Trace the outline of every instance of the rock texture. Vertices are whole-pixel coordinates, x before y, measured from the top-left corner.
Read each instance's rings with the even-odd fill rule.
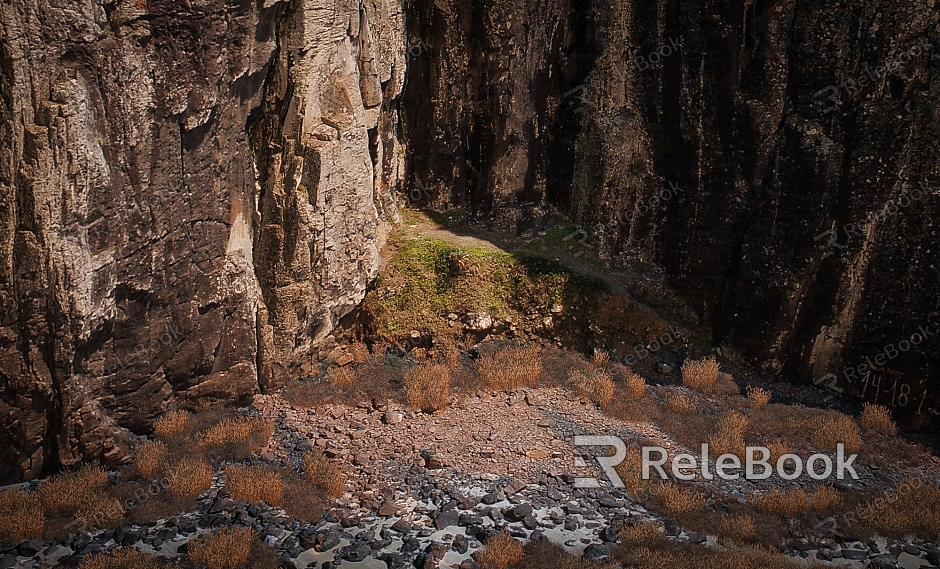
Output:
[[[707,0],[691,6],[668,0],[646,3],[615,0],[523,3],[498,0],[478,6],[466,2],[415,0],[411,28],[439,51],[436,57],[415,60],[402,105],[411,160],[410,187],[426,187],[425,202],[437,206],[465,203],[504,222],[525,226],[535,205],[551,204],[589,228],[591,244],[614,263],[650,262],[662,266],[714,330],[716,342],[740,345],[750,357],[784,379],[814,380],[832,372],[840,378],[836,388],[862,394],[861,375],[849,385],[844,371],[916,337],[922,325],[936,331],[940,322],[940,249],[937,216],[940,211],[940,165],[934,147],[940,127],[937,98],[940,93],[940,14],[933,3],[892,5],[845,2],[824,5],[798,0],[731,5]],[[878,374],[891,392],[892,379],[913,395],[903,401],[884,393],[879,400],[920,419],[937,400],[940,343],[933,335],[894,358],[880,357]]]
[[[205,396],[247,399],[260,388],[296,371],[315,354],[316,343],[357,303],[376,271],[382,220],[396,220],[391,194],[399,179],[394,107],[404,76],[404,30],[399,6],[379,0],[303,1],[139,0],[17,1],[0,5],[0,327],[0,481],[36,475],[85,458],[120,459],[130,433],[147,431],[150,420],[178,397]]]

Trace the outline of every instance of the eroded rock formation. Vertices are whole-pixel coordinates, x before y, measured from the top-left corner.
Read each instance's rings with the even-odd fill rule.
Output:
[[[394,106],[404,78],[404,32],[399,5],[381,0],[295,1],[140,0],[39,2],[21,0],[0,4],[2,64],[0,164],[0,408],[1,480],[40,474],[83,457],[120,458],[130,432],[140,432],[177,397],[210,396],[243,399],[258,390],[260,377],[276,383],[314,358],[316,345],[361,298],[376,270],[382,219],[396,219],[391,194],[399,179]]]
[[[414,0],[410,30],[441,50],[437,57],[418,59],[412,66],[402,105],[411,161],[409,187],[429,187],[427,202],[439,206],[465,203],[508,224],[538,223],[530,213],[549,203],[585,225],[590,243],[615,264],[639,261],[660,265],[713,329],[716,342],[740,346],[768,371],[790,380],[814,380],[832,373],[840,378],[836,388],[860,394],[864,386],[858,366],[872,359],[889,390],[878,400],[918,418],[918,403],[940,411],[940,334],[940,163],[935,148],[940,126],[940,14],[935,3],[875,4],[786,1],[730,3],[626,2],[618,0],[478,3]],[[894,379],[911,394],[904,404],[891,392]],[[924,339],[921,326],[935,334]]]

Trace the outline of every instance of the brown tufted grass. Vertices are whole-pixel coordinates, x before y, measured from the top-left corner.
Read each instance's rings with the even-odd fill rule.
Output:
[[[189,420],[190,414],[184,411],[171,411],[154,421],[154,431],[157,437],[164,439],[182,434],[185,430]]]
[[[284,488],[282,478],[280,473],[268,467],[260,465],[231,465],[225,468],[225,486],[233,498],[251,503],[262,501],[271,506],[279,507],[283,504]]]
[[[772,395],[770,392],[761,388],[755,388],[751,386],[747,386],[747,397],[755,409],[762,409],[770,402]]]
[[[318,452],[312,452],[305,455],[303,462],[303,470],[313,485],[318,489],[328,496],[336,498],[341,497],[346,491],[346,481],[345,476],[339,468],[328,460],[325,456]]]
[[[859,419],[859,423],[864,429],[878,432],[887,435],[892,435],[896,434],[896,424],[891,419],[889,410],[883,406],[866,403],[863,406],[863,411]]]
[[[740,515],[736,516],[722,516],[718,531],[719,535],[730,543],[737,544],[745,544],[750,543],[754,539],[756,528],[753,518],[745,515]]]
[[[196,497],[211,486],[214,478],[213,468],[200,458],[185,457],[177,463],[167,469],[167,483],[169,493],[175,497]]]
[[[862,442],[857,423],[853,418],[835,411],[827,411],[817,416],[813,422],[814,431],[813,435],[814,443],[823,450],[836,451],[838,443],[844,443],[847,454],[857,452],[861,447]]]
[[[537,383],[542,371],[542,364],[539,347],[535,345],[507,347],[494,353],[482,355],[475,366],[477,372],[488,389],[497,390],[509,390],[533,386]]]
[[[477,563],[484,569],[508,569],[522,562],[524,556],[522,543],[510,536],[507,531],[496,535],[487,540],[483,548],[477,551],[476,556]]]
[[[612,400],[614,393],[614,384],[612,379],[609,374],[599,369],[594,369],[586,371],[574,371],[569,380],[571,387],[580,395],[593,401],[602,407],[608,405]]]
[[[716,433],[712,436],[709,442],[712,450],[716,456],[727,453],[742,455],[745,447],[744,438],[744,432],[747,426],[747,418],[735,410],[720,417],[718,421]]]
[[[682,414],[695,412],[697,408],[695,401],[679,392],[671,390],[668,390],[665,396],[666,403],[665,404],[666,409],[674,413]]]
[[[665,535],[661,528],[660,524],[649,521],[645,521],[635,525],[624,527],[620,534],[621,544],[626,547],[630,548],[647,547],[656,547],[665,540]]]
[[[136,551],[130,548],[122,547],[109,553],[103,552],[87,556],[80,566],[80,569],[159,569],[163,567],[167,567],[167,564],[156,558],[147,554]]]
[[[704,390],[710,388],[715,385],[720,371],[720,367],[714,357],[710,356],[693,361],[688,359],[682,364],[681,369],[683,384],[688,387],[699,390]]]
[[[46,514],[52,516],[73,514],[79,509],[93,500],[101,497],[104,489],[108,483],[108,475],[102,468],[94,466],[86,466],[75,472],[51,476],[47,481],[40,484],[39,491]]]
[[[0,542],[14,544],[24,540],[41,537],[45,526],[45,519],[41,496],[36,492],[12,489],[0,492]]]
[[[145,478],[151,478],[161,471],[165,465],[168,452],[168,448],[166,444],[159,440],[144,442],[138,449],[134,460],[134,464],[140,474]]]
[[[213,426],[198,435],[199,444],[206,447],[217,447],[240,442],[247,440],[251,433],[252,427],[250,421],[246,418],[227,418],[220,421]]]
[[[704,510],[705,502],[705,497],[701,494],[693,490],[681,487],[671,483],[663,483],[657,498],[660,505],[668,514],[678,520],[687,516],[698,513]]]
[[[792,517],[800,513],[808,511],[810,502],[810,498],[802,488],[797,488],[786,491],[772,490],[764,494],[751,497],[748,501],[759,511],[765,513],[782,515],[788,517]]]
[[[626,387],[628,392],[632,397],[637,399],[641,398],[645,395],[647,387],[645,379],[636,373],[630,372],[626,381]]]
[[[242,526],[233,526],[221,528],[189,542],[188,553],[191,560],[204,566],[208,569],[241,569],[247,565],[251,553],[252,543],[256,536],[255,532],[250,528]]]
[[[451,384],[450,369],[446,364],[434,363],[425,363],[414,367],[404,374],[403,385],[403,394],[409,405],[414,409],[430,413],[446,408],[450,404],[451,396]]]

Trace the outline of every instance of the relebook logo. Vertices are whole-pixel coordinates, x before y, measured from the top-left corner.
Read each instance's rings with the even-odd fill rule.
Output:
[[[718,456],[714,463],[715,473],[709,469],[709,443],[702,443],[700,457],[685,453],[675,455],[670,463],[673,477],[680,480],[694,480],[697,475],[706,480],[710,480],[717,476],[724,480],[736,480],[740,478],[741,460],[737,455],[729,453]],[[825,454],[820,453],[809,456],[805,462],[805,474],[815,480],[824,480],[832,477],[834,471],[837,479],[843,480],[847,471],[853,479],[857,480],[858,476],[852,464],[857,457],[857,453],[846,457],[844,445],[840,442],[837,446],[835,470],[832,458]],[[768,448],[759,446],[749,446],[745,448],[744,478],[748,480],[761,480],[769,478],[775,472],[770,462],[771,452]],[[651,477],[651,469],[655,469],[660,478],[664,480],[669,479],[663,467],[668,460],[668,451],[662,447],[645,445],[642,449],[642,478],[648,481]],[[788,453],[778,457],[775,464],[776,475],[785,480],[794,480],[804,474],[804,460],[796,454]],[[658,456],[654,461],[652,454],[657,452]],[[789,462],[792,468],[787,468]]]
[[[775,473],[784,480],[794,480],[804,475],[816,480],[826,480],[834,476],[839,480],[844,480],[847,474],[854,480],[859,480],[853,464],[858,454],[845,455],[845,444],[837,443],[835,462],[828,454],[819,453],[810,455],[805,461],[798,455],[790,453],[780,455],[772,466],[770,449],[760,446],[746,446],[744,461],[737,455],[729,453],[719,455],[713,463],[709,460],[710,452],[709,443],[702,443],[700,456],[684,453],[677,454],[670,459],[667,449],[657,446],[642,446],[642,479],[651,480],[654,471],[661,480],[668,480],[669,476],[663,466],[670,462],[671,477],[680,480],[693,480],[697,477],[711,481],[715,476],[724,480],[736,480],[742,477],[740,470],[744,464],[743,478],[747,480],[763,480],[769,478]],[[617,488],[624,488],[623,482],[615,468],[627,457],[627,449],[623,440],[615,436],[578,435],[574,437],[574,446],[593,446],[614,447],[615,453],[611,456],[596,456],[596,461],[612,485]],[[601,486],[596,478],[577,478],[574,485],[578,488],[597,488]],[[575,466],[582,467],[588,466],[582,457],[575,456]]]

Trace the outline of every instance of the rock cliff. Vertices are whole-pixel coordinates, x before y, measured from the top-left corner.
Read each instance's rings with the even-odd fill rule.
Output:
[[[875,366],[864,399],[873,401],[873,381],[882,383],[880,402],[921,420],[940,400],[936,377],[940,367],[940,165],[935,148],[940,126],[940,14],[934,2],[891,4],[847,1],[823,4],[798,0],[734,3],[707,0],[689,5],[669,0],[626,2],[618,0],[475,3],[415,0],[409,29],[443,53],[412,64],[402,105],[410,160],[408,187],[423,187],[429,205],[463,204],[519,228],[544,222],[540,206],[551,205],[583,224],[588,243],[614,264],[635,265],[637,261],[659,265],[714,331],[716,343],[737,345],[769,372],[789,380],[813,381],[862,396],[865,364]]]
[[[939,406],[940,341],[939,163],[935,147],[940,125],[940,33],[936,3],[718,2],[541,1],[385,0],[9,0],[0,4],[0,438],[0,480],[40,474],[85,457],[120,458],[129,439],[177,398],[211,396],[240,400],[304,373],[336,324],[358,304],[375,272],[386,223],[396,221],[396,191],[438,208],[459,205],[517,228],[546,223],[545,210],[555,208],[582,223],[589,243],[614,265],[659,264],[715,332],[715,342],[733,344],[781,378],[806,381],[827,377],[825,385],[862,394],[861,364],[873,360],[878,377],[896,380],[890,404],[916,418]]]
[[[0,165],[0,440],[4,449],[0,480],[36,475],[84,457],[120,458],[130,433],[147,431],[150,420],[178,397],[209,396],[244,399],[264,386],[301,372],[315,355],[316,345],[359,300],[376,272],[383,222],[398,219],[391,197],[401,175],[394,103],[404,82],[405,42],[400,5],[382,0],[294,1],[141,0],[19,1],[0,4],[0,47],[2,59]]]

